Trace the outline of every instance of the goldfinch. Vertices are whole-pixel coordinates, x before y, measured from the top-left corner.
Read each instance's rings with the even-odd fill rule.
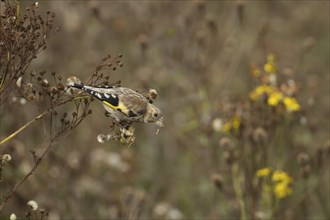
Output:
[[[91,95],[101,101],[108,115],[114,119],[121,124],[125,125],[129,125],[135,122],[154,123],[160,127],[163,127],[163,115],[160,109],[154,105],[150,103],[144,96],[137,92],[131,89],[123,87],[111,86],[93,86],[85,85],[79,82],[68,81],[67,85],[68,89],[73,88],[79,89]]]

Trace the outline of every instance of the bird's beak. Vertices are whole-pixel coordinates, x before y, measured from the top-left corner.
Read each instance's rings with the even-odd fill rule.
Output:
[[[155,124],[160,127],[164,127],[163,118],[164,117],[160,118],[157,122],[156,120]]]

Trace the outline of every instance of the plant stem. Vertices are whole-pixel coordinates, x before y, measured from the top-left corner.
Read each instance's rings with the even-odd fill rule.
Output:
[[[49,113],[49,110],[47,110],[45,111],[36,117],[32,120],[27,123],[13,133],[1,141],[0,144],[1,145],[3,144],[14,137],[22,131],[31,125],[38,120],[42,118],[47,114]]]
[[[239,165],[236,163],[232,165],[232,174],[234,190],[240,206],[241,211],[241,215],[240,219],[243,220],[247,220],[246,210],[244,201],[243,196],[243,195],[240,182],[239,169]]]

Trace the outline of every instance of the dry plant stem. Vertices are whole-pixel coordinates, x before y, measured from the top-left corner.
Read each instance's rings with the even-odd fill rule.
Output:
[[[51,112],[51,109],[49,109],[45,111],[35,118],[27,123],[10,135],[0,142],[0,146],[1,145],[6,142],[13,138],[14,137],[22,131],[40,119],[41,119],[49,113]],[[71,98],[71,99],[64,101],[63,102],[58,104],[57,107],[71,101],[73,99],[78,99],[76,98]]]
[[[241,215],[240,219],[243,220],[247,220],[246,212],[246,208],[245,205],[242,191],[240,182],[239,169],[239,165],[236,163],[232,165],[232,174],[234,190],[240,206],[241,211]]]
[[[34,165],[32,169],[10,190],[1,202],[0,205],[0,211],[2,210],[6,203],[8,203],[13,197],[18,188],[32,175],[33,175],[35,171],[39,165],[42,160],[46,155],[50,149],[54,144],[56,139],[61,136],[59,135],[64,132],[66,128],[61,130],[53,137],[50,136],[49,141],[45,149],[39,158],[34,152],[32,152],[34,160]],[[54,110],[55,107],[52,107],[41,114],[18,130],[8,137],[4,139],[1,143],[3,143],[11,139],[12,138],[27,127],[32,124],[39,119],[43,118],[46,115]],[[73,128],[78,126],[86,116],[86,110],[87,112],[86,106],[83,110],[83,113],[77,118],[76,119],[74,126],[68,131],[70,132]],[[74,97],[57,104],[56,107],[58,107],[68,102],[69,102],[76,98]]]
[[[54,139],[51,139],[47,145],[46,149],[44,151],[40,157],[35,160],[35,163],[32,169],[16,184],[7,194],[1,202],[0,205],[0,211],[3,209],[4,205],[10,201],[13,197],[14,194],[17,190],[30,176],[34,174],[35,171],[44,157],[45,157],[48,152],[53,144],[54,144]]]
[[[16,8],[16,17],[19,18],[20,14],[20,5],[18,0],[15,0]],[[17,23],[19,20],[20,19],[17,19]]]
[[[45,111],[35,118],[24,125],[13,133],[1,141],[0,144],[1,145],[8,141],[14,137],[22,131],[31,125],[38,120],[42,118],[49,113],[50,110],[47,110]]]

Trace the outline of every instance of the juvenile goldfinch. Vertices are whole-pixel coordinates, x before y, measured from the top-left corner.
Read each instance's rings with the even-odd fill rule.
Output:
[[[125,125],[129,125],[134,122],[152,123],[156,123],[159,127],[163,127],[163,117],[162,113],[159,108],[150,103],[143,95],[128,88],[123,87],[111,86],[90,86],[75,82],[69,81],[67,83],[67,87],[71,87],[82,90],[89,94],[98,99],[102,102],[105,109],[109,116],[110,116],[118,122]]]

